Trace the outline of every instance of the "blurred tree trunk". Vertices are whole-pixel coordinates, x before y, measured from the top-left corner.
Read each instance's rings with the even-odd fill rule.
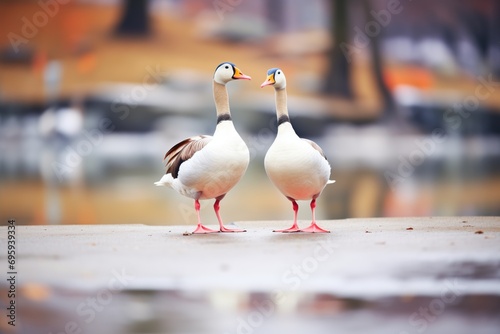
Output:
[[[376,86],[379,90],[382,99],[383,117],[385,118],[397,116],[396,103],[385,81],[383,71],[383,61],[380,46],[380,33],[371,38],[370,47],[370,54],[372,62],[372,67]],[[363,15],[367,23],[371,19],[370,14],[372,7],[369,0],[362,0],[362,5]]]
[[[493,7],[490,15],[489,44],[489,65],[493,73],[493,77],[500,80],[500,1],[493,1]]]
[[[123,14],[116,28],[115,33],[120,36],[144,36],[150,34],[150,25],[148,11],[148,0],[125,0]]]
[[[342,51],[340,45],[347,42],[349,38],[348,23],[348,0],[332,0],[330,3],[331,22],[330,32],[332,39],[332,46],[328,55],[328,66],[322,91],[326,94],[338,95],[343,97],[352,98],[351,79],[351,65],[349,61]]]
[[[285,4],[284,0],[273,0],[269,1],[265,1],[266,9],[266,13],[268,17],[268,22],[270,23],[271,27],[274,31],[282,32],[286,30],[286,23]]]

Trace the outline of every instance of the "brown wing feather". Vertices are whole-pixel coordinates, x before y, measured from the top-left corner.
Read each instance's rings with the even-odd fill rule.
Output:
[[[327,159],[321,147],[311,140],[308,139],[300,138],[309,144],[316,150],[326,159]]]
[[[191,137],[184,140],[173,146],[165,155],[164,160],[166,168],[166,174],[171,173],[173,178],[177,178],[179,170],[181,164],[189,159],[198,151],[208,144],[213,137],[205,135],[201,135],[199,136]]]

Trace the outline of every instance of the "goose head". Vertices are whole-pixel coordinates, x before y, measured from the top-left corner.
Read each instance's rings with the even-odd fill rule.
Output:
[[[242,79],[247,80],[251,80],[251,77],[244,74],[241,71],[238,67],[232,63],[228,62],[224,62],[217,66],[214,75],[214,81],[220,84],[224,85],[232,80]]]
[[[272,85],[274,85],[275,89],[279,90],[280,89],[284,89],[286,86],[286,78],[282,70],[278,68],[272,68],[268,70],[267,75],[267,79],[261,84],[261,88],[265,86]]]

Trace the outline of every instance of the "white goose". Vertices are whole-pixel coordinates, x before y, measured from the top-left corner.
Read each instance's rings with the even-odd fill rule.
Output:
[[[278,68],[273,68],[267,71],[267,80],[260,86],[274,85],[276,101],[276,110],[278,122],[278,128],[277,137],[269,149],[265,157],[265,170],[272,183],[293,203],[294,219],[292,227],[274,232],[298,232],[327,233],[330,232],[316,225],[315,214],[316,200],[326,185],[336,182],[329,179],[331,168],[320,147],[311,140],[300,138],[295,132],[290,122],[287,106],[286,79],[282,70]],[[299,229],[297,222],[298,207],[297,200],[311,200],[310,205],[312,213],[312,222],[310,226],[304,229]]]
[[[179,193],[183,195],[194,199],[199,224],[193,233],[236,232],[245,232],[245,230],[225,228],[219,212],[219,204],[229,190],[233,188],[244,174],[249,164],[249,151],[245,143],[237,132],[231,119],[226,83],[236,79],[242,79],[251,80],[249,76],[245,75],[232,63],[226,62],[217,66],[214,74],[213,91],[217,115],[217,125],[213,136],[203,135],[187,138],[174,146],[165,154],[166,174],[154,185],[171,187]],[[215,199],[214,208],[220,227],[219,231],[208,228],[201,224],[199,200],[210,199]]]

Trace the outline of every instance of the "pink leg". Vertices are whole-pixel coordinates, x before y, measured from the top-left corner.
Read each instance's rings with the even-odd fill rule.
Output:
[[[275,230],[272,232],[280,232],[285,233],[296,232],[300,231],[300,230],[297,223],[297,219],[299,206],[298,205],[294,199],[289,198],[292,202],[294,214],[294,220],[293,225],[289,228],[287,229]]]
[[[329,233],[331,232],[320,227],[316,224],[315,216],[316,200],[317,199],[313,198],[310,204],[311,209],[312,213],[312,222],[310,226],[304,229],[299,230],[302,232],[317,233]]]
[[[195,203],[195,209],[197,213],[198,220],[198,224],[196,229],[191,233],[194,234],[200,234],[215,233],[219,232],[217,230],[213,230],[204,226],[201,224],[200,213],[200,204],[198,200],[196,198]]]
[[[217,198],[214,204],[214,210],[216,215],[219,222],[220,228],[220,232],[246,232],[246,230],[242,229],[230,229],[225,227],[223,223],[222,219],[219,212],[220,206],[220,201],[223,199],[224,195]]]

